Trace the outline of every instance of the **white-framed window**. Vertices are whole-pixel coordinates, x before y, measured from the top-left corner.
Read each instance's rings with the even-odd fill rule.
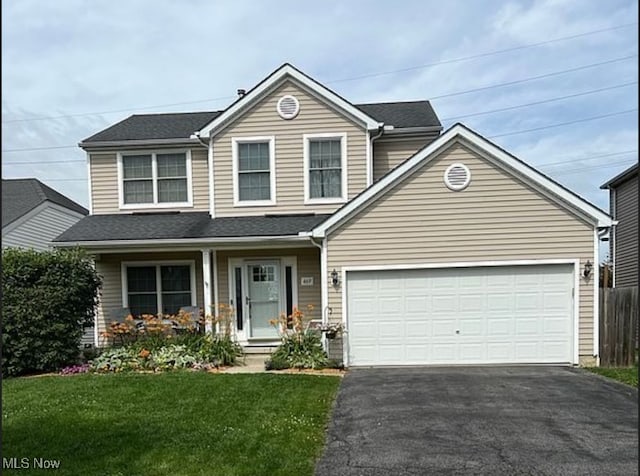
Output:
[[[140,261],[138,262],[123,262],[121,266],[122,294],[123,307],[128,307],[134,317],[138,318],[144,314],[156,315],[160,313],[165,314],[175,315],[181,307],[196,305],[196,292],[195,261],[166,261],[158,262]]]
[[[135,208],[159,208],[182,206],[192,206],[192,175],[190,150],[143,151],[119,152],[117,158],[119,203],[120,209]]]
[[[305,203],[340,203],[346,201],[348,196],[347,175],[347,133],[323,133],[321,134],[307,134],[303,135]]]
[[[234,191],[234,206],[267,206],[276,204],[275,150],[275,136],[263,136],[260,137],[232,138],[233,171]]]

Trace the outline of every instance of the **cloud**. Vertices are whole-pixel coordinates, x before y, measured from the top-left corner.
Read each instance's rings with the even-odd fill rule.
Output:
[[[181,2],[141,0],[116,4],[106,0],[68,0],[64,2],[28,1],[2,3],[3,120],[127,109],[133,111],[4,124],[3,149],[72,145],[134,112],[135,108],[215,98],[226,98],[191,105],[146,109],[139,112],[224,109],[239,87],[250,88],[283,62],[290,61],[353,102],[365,102],[422,99],[543,74],[637,53],[637,26],[451,63],[441,64],[349,81],[336,81],[370,74],[411,68],[625,24],[637,17],[637,1],[588,2],[543,0],[520,2],[455,0],[448,2],[416,0],[401,2],[334,1],[318,2],[235,0],[212,2],[200,0]],[[638,123],[634,114],[494,139],[533,165],[614,151],[637,149]],[[445,118],[512,106],[637,80],[637,61],[624,61],[526,83],[433,100],[438,115]],[[548,125],[633,108],[639,99],[636,86],[505,112],[462,118],[463,122],[487,136]],[[77,148],[2,154],[4,177],[37,176],[80,203],[88,205],[85,154]],[[601,158],[543,170],[606,209],[607,196],[597,187],[624,166],[620,161],[637,157],[633,155]],[[35,162],[42,164],[22,165],[13,162]]]

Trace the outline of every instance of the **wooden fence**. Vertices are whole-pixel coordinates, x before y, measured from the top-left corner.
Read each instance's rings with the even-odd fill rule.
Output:
[[[638,345],[638,315],[640,311],[638,303],[638,286],[633,287],[600,288],[600,320],[600,365],[604,367],[621,367],[634,365],[636,357],[636,352]]]

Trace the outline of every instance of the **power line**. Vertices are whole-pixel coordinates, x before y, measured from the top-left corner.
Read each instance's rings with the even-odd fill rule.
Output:
[[[326,81],[327,84],[331,83],[351,81],[368,78],[417,70],[444,64],[448,64],[501,54],[512,51],[515,51],[578,38],[615,30],[636,26],[639,22],[634,22],[603,29],[594,30],[578,34],[515,47],[446,60],[405,68],[395,70],[373,73],[352,77]],[[95,112],[76,113],[54,116],[47,116],[32,118],[26,118],[7,120],[3,120],[2,123],[9,123],[48,120],[60,119],[70,117],[78,117],[94,115],[117,113],[160,108],[217,101],[234,98],[237,96],[224,96],[220,97],[191,101],[133,108]],[[434,99],[440,98],[445,96],[431,98]]]
[[[605,168],[609,168],[615,166],[626,165],[630,165],[630,158],[625,161],[613,162],[611,163],[593,166],[588,167],[574,168],[568,170],[553,172],[553,175],[558,175],[569,174],[582,171],[600,169]]]
[[[7,162],[2,162],[3,165],[31,165],[44,164],[67,163],[78,163],[82,162],[86,163],[86,160],[78,159],[71,159],[69,160],[65,160],[43,161],[33,161],[23,162],[19,161]]]
[[[153,109],[164,107],[168,107],[192,104],[210,102],[235,98],[238,96],[226,96],[224,97],[214,98],[184,102],[140,107],[133,109],[130,108],[126,109],[113,110],[94,112],[78,113],[55,116],[47,116],[32,118],[28,118],[7,120],[3,120],[2,123],[8,123],[25,122],[47,120],[52,120],[73,117],[77,117],[125,112]]]
[[[551,72],[545,74],[497,84],[439,95],[430,97],[430,100],[434,100],[457,96],[492,89],[523,83],[570,73],[583,70],[636,58],[639,54],[635,54],[599,62],[593,63],[573,68]],[[2,123],[10,123],[60,119],[70,117],[77,117],[104,114],[134,111],[179,105],[207,102],[224,99],[235,98],[235,96],[227,96],[229,97],[207,99],[203,100],[169,104],[154,106],[149,106],[131,109],[126,109],[96,112],[90,112],[46,117],[3,120]]]
[[[590,160],[597,158],[613,157],[614,156],[625,155],[639,152],[635,149],[633,150],[629,150],[597,155],[578,158],[566,161],[545,163],[541,164],[537,164],[536,167],[542,167],[553,166]]]
[[[623,165],[629,164],[631,159],[626,159],[628,160],[592,166],[573,168],[569,170],[560,171],[550,173],[553,175],[559,175],[572,173],[584,171],[588,170],[592,170],[604,168],[609,168],[614,166]],[[88,179],[86,178],[65,178],[43,179],[41,180],[48,181],[85,181]],[[536,167],[540,168],[543,166],[538,166]]]
[[[573,124],[591,121],[614,116],[619,115],[625,114],[638,111],[638,108],[631,109],[597,116],[570,121],[534,128],[509,132],[490,136],[486,136],[489,138],[493,138],[502,137],[520,134],[542,130],[554,128]]]
[[[487,138],[494,138],[514,135],[548,129],[579,123],[591,121],[638,111],[638,108],[631,109],[585,118],[544,126],[528,129],[487,136]],[[73,145],[73,146],[40,147],[38,148],[12,149],[2,150],[2,153],[46,150],[57,149],[74,148],[77,146]]]
[[[441,119],[441,121],[450,121],[459,119],[508,111],[530,106],[544,104],[563,100],[583,96],[620,88],[630,86],[638,83],[638,81],[634,81],[626,83],[592,90],[591,90],[564,96],[556,97],[538,101],[502,108],[468,114]]]
[[[450,93],[430,97],[430,100],[434,100],[457,96],[490,89],[518,84],[560,75],[574,72],[604,65],[628,60],[637,57],[638,53],[631,55],[617,58],[596,63],[589,64],[564,70],[561,70],[545,74],[497,84]]]
[[[47,150],[62,149],[75,148],[78,146],[76,145],[70,145],[66,146],[61,146],[39,147],[30,148],[14,149],[8,149],[0,151],[3,153],[18,152],[36,151]]]
[[[556,42],[564,41],[577,38],[600,33],[629,27],[637,25],[638,22],[619,25],[609,28],[591,31],[569,36],[552,39],[541,42],[518,46],[505,49],[488,52],[452,59],[435,62],[412,67],[389,71],[368,74],[359,76],[328,81],[328,83],[351,81],[355,80],[392,74],[420,69],[427,68],[439,65],[460,62],[483,57],[540,46]]]

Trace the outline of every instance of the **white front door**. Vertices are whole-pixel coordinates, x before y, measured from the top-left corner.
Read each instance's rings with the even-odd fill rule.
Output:
[[[248,312],[249,338],[261,339],[278,337],[277,330],[269,321],[277,319],[282,311],[282,296],[281,273],[279,260],[268,261],[250,262],[246,265],[247,286],[246,301]]]

